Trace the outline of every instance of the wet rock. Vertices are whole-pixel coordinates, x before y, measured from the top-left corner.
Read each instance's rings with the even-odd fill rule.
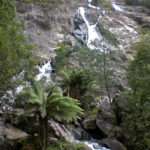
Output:
[[[96,120],[96,124],[99,129],[107,136],[109,137],[113,137],[120,138],[122,135],[122,130],[119,126],[118,121],[117,123],[117,118],[115,117],[117,117],[114,111],[114,108],[112,106],[112,102],[111,104],[108,100],[104,99],[101,103],[100,105],[101,109],[102,110],[98,112]]]
[[[54,1],[51,4],[50,2],[46,4],[42,3],[38,3],[34,2],[26,3],[21,0],[17,0],[17,15],[20,20],[24,23],[24,32],[25,34],[28,38],[30,43],[34,45],[35,45],[35,55],[38,56],[48,59],[54,57],[55,57],[55,55],[54,51],[59,43],[67,39],[64,38],[69,35],[70,37],[72,30],[72,19],[74,15],[75,10],[78,6],[79,3],[84,5],[85,1],[86,0],[82,0],[72,1],[68,0]],[[72,38],[68,39],[72,41]]]
[[[112,139],[108,138],[109,139],[104,139],[100,142],[101,144],[106,146],[112,150],[127,150],[125,146],[117,140],[116,139]]]
[[[144,27],[150,27],[150,17],[144,14],[139,14],[141,13],[137,14],[139,13],[134,14],[136,13],[130,13],[129,16],[130,17],[132,18],[137,22]]]
[[[0,119],[0,149],[5,150],[10,150],[15,146],[17,142],[27,139],[27,138],[29,135],[25,132],[9,124],[5,124],[3,119],[1,117]]]
[[[113,111],[111,107],[111,105],[109,101],[105,101],[107,100],[105,98],[102,102],[101,100],[100,108],[101,108],[97,115],[96,122],[96,124],[100,130],[101,130],[107,135],[109,135],[112,131],[112,130],[114,127],[115,121],[115,117],[113,113]]]
[[[3,134],[5,135],[6,139],[11,140],[22,140],[27,138],[28,136],[28,134],[23,131],[21,131],[21,130],[14,127],[10,125],[7,125],[7,127],[5,127],[3,131],[4,131]]]
[[[99,112],[97,119],[96,120],[96,124],[100,130],[108,136],[110,136],[112,134],[114,127],[114,117],[111,113],[101,112],[100,114]]]
[[[83,124],[82,122],[84,129],[88,130],[92,130],[96,129],[96,119],[91,117],[89,118],[84,119]]]
[[[27,138],[28,136],[29,135],[25,132],[17,128],[16,128],[9,124],[5,124],[3,120],[1,118],[0,123],[0,137],[2,138],[6,138],[6,139],[11,141],[18,140],[22,140]]]
[[[66,140],[66,141],[73,142],[74,140],[74,138],[71,132],[62,124],[60,124],[52,120],[48,120],[50,121],[47,123],[49,123],[49,127],[53,132],[54,136],[58,137],[59,139],[61,137],[62,138]]]

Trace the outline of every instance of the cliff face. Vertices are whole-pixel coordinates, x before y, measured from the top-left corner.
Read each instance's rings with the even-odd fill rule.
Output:
[[[24,0],[17,0],[17,12],[19,19],[23,22],[24,26],[24,32],[29,42],[36,46],[34,51],[36,55],[41,57],[45,59],[50,59],[55,56],[55,50],[58,46],[58,44],[65,41],[66,42],[73,46],[77,44],[80,41],[90,49],[97,49],[101,51],[106,51],[115,53],[115,57],[111,63],[111,67],[116,77],[116,81],[122,86],[126,86],[125,74],[127,65],[129,59],[132,59],[133,53],[130,49],[131,45],[138,40],[138,26],[136,22],[132,19],[128,17],[128,9],[124,5],[122,1],[109,1],[112,2],[108,5],[112,5],[112,8],[106,9],[100,4],[95,0],[91,1],[85,0],[56,0],[49,0],[45,3],[41,2],[24,2]],[[117,41],[117,44],[113,43]]]
[[[77,0],[75,1],[71,0],[67,0],[49,1],[45,4],[32,2],[29,3],[18,0],[17,3],[17,7],[18,15],[20,19],[24,24],[24,31],[28,38],[30,43],[35,44],[36,54],[45,58],[48,58],[54,55],[53,51],[57,46],[57,45],[63,41],[69,41],[73,46],[77,42],[72,35],[74,31],[74,22],[73,22],[75,14],[79,7],[83,6],[86,8],[85,12],[88,20],[90,24],[94,24],[98,16],[102,11],[98,11],[93,8],[88,7],[88,2],[85,0]],[[112,11],[106,11],[105,15],[99,19],[99,25],[103,24],[105,28],[113,33],[117,38],[119,42],[119,48],[124,52],[130,47],[130,43],[132,43],[136,40],[138,35],[136,29],[137,31],[137,25],[133,20],[126,17],[125,12],[121,12],[115,6]],[[83,26],[82,31],[87,30],[87,26]],[[117,49],[112,46],[110,49]],[[114,2],[111,3],[114,4]]]
[[[31,2],[29,3],[18,0],[17,3],[17,10],[19,18],[21,19],[24,25],[24,31],[28,38],[31,43],[36,45],[36,54],[45,58],[49,58],[48,57],[53,55],[53,51],[57,46],[58,43],[62,42],[65,38],[69,38],[70,40],[70,34],[72,30],[72,19],[75,11],[79,4],[84,4],[84,0],[79,1],[79,0],[74,1],[66,0],[52,0],[46,3],[38,2],[40,3]]]

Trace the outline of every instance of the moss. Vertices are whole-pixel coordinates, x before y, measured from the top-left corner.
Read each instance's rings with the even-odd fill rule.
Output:
[[[47,7],[47,3],[49,5],[53,5],[54,7],[61,4],[62,3],[64,3],[64,0],[23,0],[23,2],[28,3],[34,3],[42,5],[46,5]]]
[[[117,46],[119,42],[118,41],[114,34],[113,33],[106,29],[105,29],[103,25],[99,25],[99,28],[101,33],[105,38],[107,40],[112,44],[116,46]]]
[[[88,116],[90,118],[96,118],[97,114],[100,110],[99,108],[95,107],[85,112],[85,116]]]
[[[104,7],[105,8],[111,10],[112,9],[112,5],[111,0],[98,0],[98,3]]]
[[[140,5],[144,6],[148,8],[150,8],[150,0],[125,0],[126,4],[131,5]]]
[[[87,147],[83,144],[77,144],[71,143],[64,141],[57,141],[59,142],[50,145],[48,149],[49,150],[87,150]]]

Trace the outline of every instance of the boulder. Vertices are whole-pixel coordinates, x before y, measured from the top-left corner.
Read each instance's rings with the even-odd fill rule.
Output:
[[[85,118],[82,123],[84,128],[84,129],[88,130],[92,130],[96,129],[96,119],[91,117],[87,118]]]
[[[0,117],[0,149],[7,150],[12,149],[15,144],[20,141],[26,139],[28,136],[29,135],[25,132],[21,130],[16,128],[9,124],[5,124],[3,120]]]
[[[3,133],[6,138],[7,139],[12,141],[17,140],[22,140],[27,138],[28,136],[29,135],[25,132],[10,125],[6,125],[8,126],[4,128]]]
[[[97,127],[103,132],[106,136],[111,137],[119,138],[122,137],[122,130],[117,121],[117,116],[114,110],[114,106],[112,101],[111,103],[106,99],[102,101],[100,105],[101,108],[97,115],[96,122]]]
[[[127,150],[125,146],[117,140],[116,139],[112,139],[108,138],[106,139],[104,139],[100,142],[101,144],[106,146],[112,150]]]
[[[114,128],[115,121],[115,117],[112,109],[111,106],[110,102],[105,99],[106,100],[101,101],[100,108],[101,106],[101,108],[97,115],[96,122],[97,127],[105,134],[108,136],[109,136]]]

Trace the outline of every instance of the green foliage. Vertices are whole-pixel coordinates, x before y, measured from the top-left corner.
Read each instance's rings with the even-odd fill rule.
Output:
[[[150,123],[150,76],[150,34],[148,33],[142,37],[141,41],[136,44],[134,48],[137,50],[137,54],[135,57],[134,61],[132,61],[129,67],[129,72],[128,76],[129,80],[129,83],[133,91],[129,93],[127,98],[128,100],[128,104],[127,108],[128,110],[124,118],[124,125],[125,133],[127,130],[128,136],[128,146],[132,148],[133,150],[137,150],[150,149],[150,135],[149,131]]]
[[[98,0],[98,1],[100,4],[101,5],[105,8],[111,10],[112,8],[111,0]]]
[[[57,73],[64,68],[68,68],[70,64],[69,63],[69,57],[70,59],[72,52],[73,54],[73,49],[67,45],[63,44],[62,44],[59,46],[61,47],[56,50],[56,54],[57,54],[55,58],[55,67],[54,65],[56,72]]]
[[[47,5],[53,7],[55,7],[53,6],[57,7],[62,3],[64,3],[64,0],[22,0],[26,3],[34,3],[39,4],[44,6]]]
[[[117,46],[119,42],[118,41],[113,33],[112,34],[109,30],[105,29],[103,25],[99,25],[99,28],[101,33],[106,39],[107,41],[108,39],[108,43],[109,42],[113,45]]]
[[[62,70],[61,73],[60,72],[62,78],[63,78],[61,82],[61,85],[64,90],[65,94],[70,96],[81,100],[81,97],[85,95],[87,91],[90,91],[94,85],[94,81],[91,75],[88,70],[78,69],[70,69],[68,70]]]
[[[150,8],[150,1],[148,0],[125,0],[128,5],[142,5],[148,8]]]
[[[75,144],[62,141],[58,141],[57,143],[51,145],[48,149],[49,150],[86,150],[87,149],[85,145],[83,144]]]
[[[134,61],[131,64],[129,70],[129,75],[128,73],[129,78],[129,82],[131,86],[135,93],[141,93],[142,98],[145,94],[146,97],[149,97],[150,95],[149,91],[145,90],[148,89],[150,86],[150,75],[149,77],[150,71],[150,33],[147,33],[147,34],[143,36],[140,42],[138,42],[135,46],[136,51],[137,49],[137,54]]]
[[[61,89],[53,85],[47,89],[39,82],[35,81],[33,81],[31,87],[26,89],[25,92],[27,93],[29,101],[33,106],[38,107],[38,109],[42,118],[44,118],[47,116],[51,117],[49,118],[54,118],[58,120],[72,121],[78,118],[78,116],[82,114],[82,110],[79,106],[79,105],[78,101],[72,98],[65,96],[62,95],[62,93]]]
[[[24,37],[22,31],[21,26],[16,20],[15,15],[16,17],[15,6],[15,2],[14,0],[8,1],[10,0],[1,0],[0,3],[0,19],[1,17],[0,26],[0,68],[1,72],[0,77],[0,92],[3,93],[7,88],[11,87],[12,83],[12,77],[16,75],[24,69],[25,71],[31,64],[31,53],[29,50],[31,47],[27,45]]]
[[[57,50],[57,54],[55,62],[56,73],[60,72],[57,69],[62,70],[62,68],[64,68],[68,70],[73,70],[72,67],[77,69],[73,69],[75,70],[81,70],[85,71],[87,75],[85,76],[91,76],[93,81],[97,84],[94,85],[94,90],[91,90],[90,88],[90,100],[91,98],[91,97],[104,92],[110,93],[113,85],[115,84],[112,79],[113,77],[113,72],[110,68],[110,60],[111,58],[109,53],[104,52],[102,53],[98,51],[91,51],[91,50],[84,47],[81,48],[77,47],[70,48],[70,47],[63,46],[63,47]]]
[[[36,111],[35,115],[39,117],[39,134],[41,142],[41,144],[40,146],[42,150],[46,150],[47,149],[48,141],[48,118],[55,119],[59,121],[64,121],[68,122],[73,121],[79,118],[79,114],[80,115],[83,113],[81,108],[79,107],[79,103],[77,100],[67,96],[63,96],[61,89],[53,85],[48,86],[50,87],[46,87],[40,82],[42,81],[31,81],[31,87],[29,87],[24,90],[24,94],[28,99],[29,104],[31,104],[31,108],[32,107],[36,109],[35,113]]]

